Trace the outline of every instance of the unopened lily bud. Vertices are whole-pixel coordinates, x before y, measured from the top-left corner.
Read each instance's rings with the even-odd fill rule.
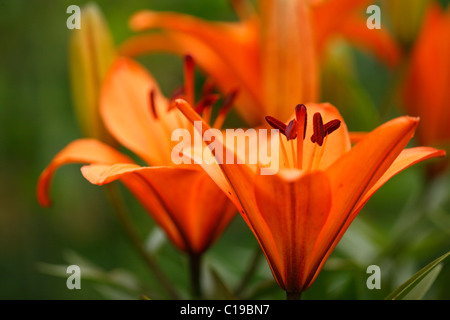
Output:
[[[386,10],[386,14],[390,24],[392,31],[395,36],[403,45],[408,46],[413,42],[421,26],[427,4],[430,0],[394,0],[396,1],[388,0],[381,3]]]
[[[70,77],[74,107],[78,118],[78,122],[83,135],[90,138],[95,138],[108,143],[112,139],[106,131],[100,117],[99,108],[99,97],[102,83],[107,71],[115,56],[115,48],[109,28],[99,7],[95,4],[89,3],[81,9],[81,28],[72,30],[71,32],[69,52],[70,70]]]

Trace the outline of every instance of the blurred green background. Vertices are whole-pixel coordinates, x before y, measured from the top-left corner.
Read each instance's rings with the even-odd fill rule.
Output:
[[[37,179],[54,155],[71,141],[81,137],[72,107],[68,69],[68,36],[66,7],[73,4],[82,6],[86,1],[22,0],[0,0],[0,286],[0,299],[136,299],[142,294],[152,298],[167,298],[157,280],[134,250],[122,229],[102,188],[89,184],[80,174],[78,165],[65,166],[56,173],[51,192],[54,205],[50,208],[39,208],[35,194]],[[302,296],[306,299],[382,299],[426,264],[450,250],[450,177],[448,173],[430,183],[425,181],[424,165],[420,164],[406,170],[391,180],[371,199],[350,228],[313,286]],[[348,125],[352,130],[368,130],[401,112],[391,94],[397,80],[395,71],[386,68],[371,56],[339,43],[324,69],[323,98],[341,108]],[[213,297],[226,297],[224,286],[235,289],[252,258],[258,243],[238,215],[221,238],[205,256],[205,285]],[[170,10],[188,13],[212,20],[235,20],[236,16],[227,0],[138,0],[126,1],[98,0],[110,27],[117,45],[133,34],[126,25],[130,15],[139,9]],[[138,231],[169,277],[182,292],[188,292],[189,281],[186,272],[187,260],[168,243],[153,222],[125,189],[119,185]],[[142,59],[158,80],[164,92],[169,93],[182,82],[181,60],[173,56],[157,54]],[[259,299],[284,299],[284,292],[276,286],[266,262],[262,258],[244,297]],[[426,295],[425,299],[450,299],[450,268],[445,264],[435,282]],[[70,263],[82,266],[82,290],[67,290],[65,269]],[[366,267],[374,264],[381,266],[381,290],[368,290]],[[350,59],[356,72],[345,74],[334,68],[332,57],[338,60],[341,54]],[[332,83],[344,84],[340,89]]]

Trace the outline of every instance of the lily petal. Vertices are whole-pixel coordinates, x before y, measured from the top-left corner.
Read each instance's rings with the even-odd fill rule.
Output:
[[[257,206],[253,190],[253,183],[256,173],[248,166],[244,164],[237,164],[237,155],[232,153],[223,145],[223,154],[226,159],[234,159],[233,164],[228,164],[219,160],[212,164],[205,165],[202,163],[203,168],[236,206],[244,220],[255,235],[259,242],[264,253],[268,255],[277,251],[274,239],[270,237],[265,239],[264,244],[258,240],[263,238],[257,235],[263,230],[265,235],[270,235],[267,224],[256,216],[254,221],[250,221],[247,216],[247,212],[257,212]],[[176,99],[175,104],[191,123],[197,122],[202,122],[202,128],[195,127],[203,137],[205,132],[209,127],[188,103],[181,99]],[[276,273],[279,271],[271,269]]]
[[[327,42],[334,36],[342,36],[354,44],[366,49],[370,52],[374,52],[380,59],[392,66],[398,63],[401,57],[401,53],[393,38],[384,29],[374,30],[368,29],[364,17],[363,10],[372,2],[368,0],[330,0],[320,2],[312,8],[317,44],[319,53],[323,53]]]
[[[265,221],[271,233],[271,237],[277,239],[276,243],[278,248],[279,255],[277,258],[276,253],[268,255],[268,260],[271,265],[275,264],[272,268],[281,267],[281,275],[273,273],[282,288],[288,292],[303,292],[304,282],[306,277],[305,266],[308,265],[315,242],[310,240],[317,239],[322,228],[328,216],[331,205],[331,192],[328,177],[321,171],[314,172],[303,175],[297,170],[289,170],[295,173],[287,175],[285,170],[276,175],[265,176],[257,175],[255,182],[255,195],[260,213],[249,213],[248,218],[253,222],[261,216]],[[268,237],[262,229],[260,233],[262,243]]]
[[[41,174],[38,181],[37,188],[37,197],[41,206],[47,207],[51,205],[50,195],[50,188],[51,180],[55,172],[60,166],[73,163],[97,163],[110,164],[119,162],[124,163],[134,163],[131,159],[117,151],[113,148],[103,143],[93,139],[80,139],[72,142],[68,145],[55,156],[51,162]]]
[[[339,27],[339,33],[345,37],[350,42],[364,49],[368,52],[374,53],[381,61],[385,62],[388,66],[392,67],[397,66],[401,59],[402,54],[400,49],[390,34],[383,29],[371,29],[367,28],[365,19],[358,16],[352,16],[343,20]]]
[[[228,92],[232,89],[243,86],[251,98],[259,102],[259,83],[260,75],[258,45],[259,47],[258,22],[254,16],[241,22],[210,22],[189,15],[170,12],[141,11],[132,16],[130,23],[132,29],[139,31],[155,28],[162,28],[172,34],[172,39],[185,48],[191,48],[189,54],[195,55],[199,43],[199,49],[203,51],[207,48],[215,55],[214,61],[218,59],[227,66],[228,70],[238,82],[231,84],[232,88],[224,92]],[[254,116],[246,110],[249,106],[238,103],[241,114],[250,121]],[[197,58],[201,65],[208,64],[212,66],[213,61],[205,60],[206,56],[201,55]],[[206,69],[206,71],[215,71],[215,67]],[[239,97],[237,102],[248,102],[253,100],[241,101]],[[249,107],[256,105],[254,100]]]
[[[271,115],[284,122],[288,120],[293,106],[300,102],[315,102],[319,94],[318,62],[315,50],[315,44],[312,35],[310,16],[307,5],[304,1],[260,1],[262,21],[262,64],[264,81],[262,85],[265,101],[265,115]]]
[[[106,78],[102,89],[101,100],[101,114],[107,128],[120,143],[134,152],[148,163],[154,165],[165,165],[170,164],[171,145],[170,141],[172,130],[179,127],[185,121],[178,112],[168,112],[168,100],[163,96],[156,82],[148,72],[139,64],[127,58],[120,58],[115,61]],[[155,112],[151,111],[150,94],[154,91],[154,102]]]
[[[93,184],[102,185],[120,179],[135,196],[167,234],[180,250],[196,253],[200,253],[206,250],[223,230],[236,213],[236,209],[228,199],[210,178],[199,167],[194,165],[175,167],[143,167],[127,164],[115,164],[113,165],[91,165],[82,167],[83,176]],[[189,201],[179,201],[185,198]]]
[[[258,60],[253,60],[257,57],[255,43],[257,43],[256,22],[252,20],[236,23],[220,23],[208,22],[192,16],[178,13],[168,12],[141,11],[132,16],[130,22],[131,28],[138,31],[154,28],[161,28],[185,33],[194,37],[209,45],[213,51],[235,70],[247,70],[252,67],[256,72]]]
[[[344,227],[351,218],[351,214],[360,200],[376,183],[388,169],[410,140],[418,123],[418,118],[400,117],[383,124],[368,134],[347,153],[326,169],[333,192],[332,206],[329,217],[316,245],[313,260],[316,265],[307,269],[312,270],[319,270],[319,265],[323,265],[324,258],[338,235],[336,233]],[[310,274],[312,284],[314,275]]]
[[[162,33],[141,34],[133,37],[124,42],[119,49],[120,54],[132,57],[144,54],[150,52],[169,52],[183,56],[188,54],[192,56],[201,69],[212,78],[213,82],[220,88],[222,92],[231,92],[237,88],[241,88],[236,100],[236,108],[240,115],[249,123],[256,123],[260,121],[259,116],[261,109],[262,99],[259,93],[258,79],[257,75],[252,75],[240,69],[231,68],[226,63],[208,44],[189,34],[172,31],[166,31]],[[252,81],[247,81],[245,77],[255,76]]]
[[[444,12],[438,3],[430,2],[421,31],[414,45],[409,66],[407,72],[402,94],[404,102],[404,106],[409,114],[421,117],[421,124],[418,129],[418,139],[421,144],[430,145],[440,145],[450,141],[450,115],[448,104],[450,97],[449,85],[450,81],[450,41],[448,35],[450,31],[450,6]]]
[[[414,147],[416,148],[404,149],[389,168],[382,176],[360,199],[350,215],[344,226],[340,231],[333,243],[329,249],[318,270],[321,270],[322,267],[325,262],[347,230],[351,223],[360,211],[377,190],[383,186],[387,181],[400,172],[413,165],[422,161],[436,157],[440,157],[445,155],[445,151],[427,147]],[[311,282],[313,282],[319,271],[317,272]]]
[[[437,157],[443,157],[447,153],[443,150],[439,150],[434,148],[428,147],[416,147],[414,148],[404,149],[400,154],[395,160],[389,168],[375,184],[369,189],[359,201],[353,210],[350,219],[357,214],[366,203],[376,191],[395,175],[409,167],[415,164],[425,160]]]

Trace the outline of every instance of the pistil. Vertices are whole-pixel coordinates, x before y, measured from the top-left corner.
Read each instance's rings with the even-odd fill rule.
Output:
[[[297,140],[297,168],[301,170],[302,170],[303,166],[303,145],[306,133],[307,119],[307,110],[305,105],[301,104],[300,104],[296,106],[295,111],[295,116],[298,124],[297,129],[298,131],[297,136],[299,137]]]

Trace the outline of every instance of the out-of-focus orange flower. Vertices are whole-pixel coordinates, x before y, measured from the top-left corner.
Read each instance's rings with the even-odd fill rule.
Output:
[[[408,114],[420,117],[421,122],[418,128],[418,143],[436,146],[450,146],[450,110],[449,106],[450,94],[450,6],[445,12],[437,3],[431,2],[428,7],[422,28],[412,50],[402,94],[405,109]]]
[[[336,108],[329,104],[309,104],[296,106],[294,118],[287,124],[272,117],[265,117],[270,125],[280,131],[271,138],[279,141],[280,169],[274,175],[261,175],[257,165],[219,162],[215,165],[203,165],[207,172],[233,201],[257,239],[267,259],[274,277],[281,288],[286,291],[288,298],[298,298],[314,281],[328,258],[353,220],[373,194],[387,181],[396,174],[415,163],[431,158],[445,155],[444,151],[426,147],[404,149],[414,133],[419,119],[405,116],[390,121],[361,137],[360,141],[352,147],[346,126]],[[175,105],[192,121],[202,121],[185,100],[177,99]],[[207,124],[202,124],[203,131],[209,130]]]
[[[140,166],[128,157],[98,140],[88,139],[76,140],[59,152],[40,176],[37,190],[39,203],[44,206],[50,205],[49,190],[53,174],[60,166],[71,163],[85,163],[81,170],[84,177],[93,184],[103,185],[119,179],[129,189],[166,233],[171,241],[181,250],[195,256],[204,252],[222,232],[236,213],[236,208],[209,176],[197,165],[173,165],[171,158],[172,145],[171,136],[173,130],[179,128],[194,129],[178,110],[169,110],[169,102],[161,93],[156,82],[148,72],[137,63],[126,58],[120,58],[114,64],[106,77],[101,96],[101,114],[106,126],[112,135],[124,146],[132,151],[151,166]],[[192,87],[191,80],[186,80],[187,87]]]
[[[288,107],[294,105],[299,101],[317,102],[320,98],[320,60],[326,45],[333,36],[341,36],[374,52],[389,64],[395,64],[399,59],[399,52],[394,42],[384,30],[369,30],[366,25],[366,18],[363,9],[370,2],[366,0],[338,0],[319,1],[297,0],[259,0],[259,13],[252,10],[247,10],[246,1],[233,1],[241,18],[241,22],[210,22],[188,15],[170,12],[141,11],[134,15],[131,20],[131,27],[138,32],[158,28],[163,29],[162,33],[141,34],[128,40],[120,48],[121,53],[132,56],[153,51],[169,51],[184,55],[189,53],[225,92],[239,87],[240,93],[235,105],[241,115],[251,126],[263,123],[265,114],[271,114],[285,121],[289,118],[291,111]]]

